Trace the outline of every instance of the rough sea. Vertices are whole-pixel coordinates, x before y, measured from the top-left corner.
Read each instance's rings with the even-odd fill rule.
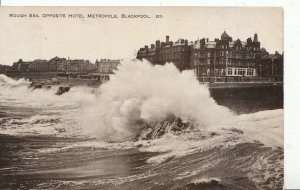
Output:
[[[147,63],[131,62],[121,66],[111,80],[97,88],[84,86],[72,87],[70,91],[60,96],[55,95],[58,86],[54,86],[50,89],[33,89],[28,87],[30,82],[23,79],[15,80],[0,74],[0,189],[156,189],[255,189],[270,190],[283,189],[283,108],[241,114],[219,105],[211,97],[207,86],[199,84],[192,71],[180,72],[171,64],[154,67]]]

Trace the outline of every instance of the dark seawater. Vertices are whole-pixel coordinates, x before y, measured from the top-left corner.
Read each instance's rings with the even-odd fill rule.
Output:
[[[210,93],[211,95],[219,105],[222,105],[227,107],[239,114],[256,112],[265,110],[282,109],[284,104],[283,101],[283,84],[276,84],[278,85],[262,86],[251,87],[231,88],[211,88]]]
[[[0,189],[199,189],[204,190],[209,189],[267,189],[274,190],[283,188],[283,110],[282,103],[274,99],[258,97],[259,93],[255,93],[255,103],[257,110],[250,106],[254,100],[245,100],[243,92],[236,93],[240,97],[235,96],[230,99],[228,95],[223,99],[216,95],[216,102],[221,105],[225,105],[235,111],[233,118],[214,125],[208,128],[168,132],[168,127],[176,124],[170,122],[165,126],[163,135],[155,135],[153,139],[137,140],[125,140],[118,142],[86,133],[89,129],[88,123],[82,123],[79,118],[83,115],[82,107],[96,99],[95,90],[85,87],[73,87],[70,92],[61,96],[54,96],[56,89],[38,89],[33,91],[27,87],[28,83],[24,80],[14,81],[1,75],[0,85]],[[216,117],[221,117],[216,113],[210,113]],[[272,97],[270,91],[267,97]],[[239,101],[233,101],[238,97]]]

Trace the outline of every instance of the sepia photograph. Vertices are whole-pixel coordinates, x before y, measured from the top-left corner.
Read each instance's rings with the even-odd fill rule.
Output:
[[[133,190],[139,189],[164,190],[170,189],[201,190],[282,190],[284,186],[284,28],[283,7],[150,7],[139,7],[0,7],[0,189],[102,189]]]

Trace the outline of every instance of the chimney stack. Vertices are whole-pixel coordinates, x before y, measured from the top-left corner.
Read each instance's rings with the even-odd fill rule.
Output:
[[[253,42],[258,42],[258,36],[256,32],[254,35],[254,38]]]
[[[156,48],[159,49],[160,47],[160,41],[158,40],[156,40]]]
[[[188,45],[188,40],[186,38],[185,43],[185,45]]]
[[[166,44],[170,43],[169,42],[169,36],[167,34],[166,39]]]
[[[151,44],[151,49],[154,49],[155,47],[155,45],[153,44]]]

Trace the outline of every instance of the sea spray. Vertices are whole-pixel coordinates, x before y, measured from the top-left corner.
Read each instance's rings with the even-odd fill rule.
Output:
[[[29,84],[29,81],[28,81],[23,78],[19,79],[20,80],[15,80],[6,76],[7,75],[1,74],[0,75],[0,86],[3,87],[11,87],[18,86],[24,84]]]
[[[94,101],[96,97],[92,91],[93,89],[89,87],[81,86],[72,87],[70,91],[60,96],[55,95],[58,86],[54,86],[50,89],[43,88],[41,89],[35,89],[29,88],[30,82],[24,79],[15,80],[4,75],[0,75],[0,134],[19,135],[32,135],[75,136],[80,136],[82,135],[81,131],[87,130],[78,124],[78,115],[81,115],[80,110],[78,110],[81,106]]]
[[[114,140],[124,139],[134,136],[141,127],[142,123],[157,122],[163,121],[170,116],[180,118],[184,123],[189,122],[200,128],[205,128],[209,126],[220,122],[233,116],[233,115],[227,108],[217,105],[214,100],[210,97],[208,87],[204,85],[200,85],[193,71],[184,71],[180,72],[171,62],[164,65],[153,65],[145,60],[141,61],[135,60],[125,62],[119,66],[117,71],[111,77],[109,81],[102,85],[99,89],[100,93],[95,103],[86,106],[83,110],[83,118],[82,122],[84,126],[91,126],[91,131],[94,135],[96,133],[101,137],[109,137]]]
[[[75,107],[81,104],[85,104],[89,102],[94,101],[95,97],[95,93],[92,93],[93,89],[85,86],[76,86],[71,88],[69,92],[64,94],[60,96],[55,95],[59,86],[52,86],[51,89],[42,88],[33,90],[33,88],[29,88],[30,82],[23,78],[15,80],[6,76],[7,75],[0,74],[0,98],[3,100],[7,99],[11,100],[6,102],[14,101],[14,102],[28,106],[38,107],[46,105],[50,107],[47,108],[52,108],[57,106],[61,107],[66,106],[71,106]]]

